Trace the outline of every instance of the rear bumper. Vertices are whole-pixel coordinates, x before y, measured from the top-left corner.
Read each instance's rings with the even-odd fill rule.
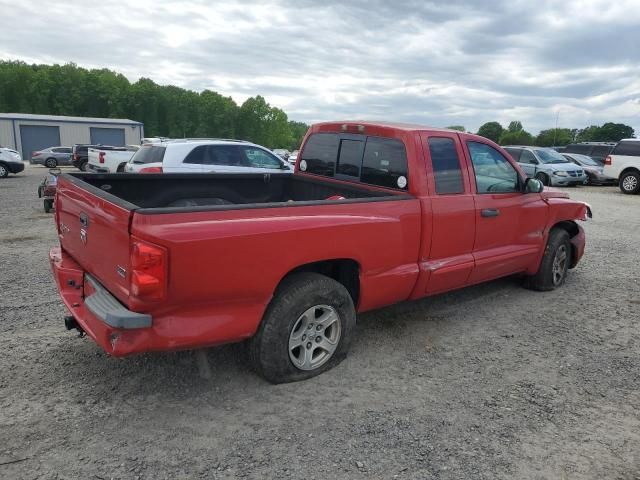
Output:
[[[151,315],[134,312],[127,309],[112,296],[96,279],[85,273],[75,261],[58,247],[50,249],[49,258],[54,277],[61,297],[65,305],[75,319],[85,332],[108,353],[115,356],[121,356],[146,351],[152,343],[151,327],[153,322]]]
[[[578,234],[571,238],[571,242],[573,247],[573,257],[571,265],[571,269],[575,267],[581,259],[583,257],[586,243],[586,238],[584,230],[580,225],[576,225],[578,226]]]

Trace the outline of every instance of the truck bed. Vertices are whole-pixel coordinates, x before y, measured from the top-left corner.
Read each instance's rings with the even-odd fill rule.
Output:
[[[74,173],[63,175],[66,179],[100,197],[128,210],[135,210],[141,213],[174,213],[186,211],[248,209],[257,208],[312,205],[322,203],[344,203],[412,198],[407,192],[397,192],[364,185],[354,185],[300,175],[278,174],[160,174],[95,174]]]

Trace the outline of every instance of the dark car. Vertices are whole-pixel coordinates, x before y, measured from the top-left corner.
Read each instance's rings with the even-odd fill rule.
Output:
[[[588,156],[598,162],[601,166],[604,165],[604,161],[614,148],[616,144],[615,142],[583,142],[568,145],[559,151],[564,154],[572,153],[584,155]]]
[[[77,144],[72,147],[72,152],[71,163],[77,168],[82,171],[87,171],[88,159],[88,149],[91,148],[99,147],[99,145],[89,144]]]
[[[604,167],[592,158],[588,156],[580,154],[562,152],[562,154],[566,159],[575,164],[580,165],[588,176],[587,184],[594,185],[612,185],[617,183],[617,179],[606,176],[603,172]]]

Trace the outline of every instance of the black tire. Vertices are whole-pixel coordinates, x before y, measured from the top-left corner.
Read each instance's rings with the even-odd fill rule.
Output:
[[[619,179],[619,187],[621,191],[625,194],[636,194],[640,192],[640,172],[630,171],[632,172],[626,172],[621,175]]]
[[[542,182],[542,183],[544,186],[548,186],[550,185],[550,181],[548,175],[545,175],[547,174],[540,172],[542,173],[537,173],[535,176],[535,178]]]
[[[79,167],[79,170],[83,172],[87,172],[88,170],[88,162],[86,161],[84,162],[82,162]]]
[[[43,201],[44,205],[44,209],[45,213],[49,213],[52,211],[53,207],[53,200],[49,199],[46,199]]]
[[[126,165],[126,163],[120,163],[122,164],[118,165],[116,172],[119,173],[123,173]]]
[[[275,295],[267,309],[256,335],[247,341],[247,352],[249,363],[256,372],[272,383],[283,383],[304,380],[320,374],[334,367],[346,357],[355,331],[356,315],[352,298],[344,286],[331,278],[315,273],[298,273],[286,278],[278,288]],[[295,366],[290,356],[289,346],[290,336],[304,313],[318,305],[328,306],[334,309],[337,314],[340,327],[340,332],[334,352],[327,360],[316,368],[308,370],[302,370]]]
[[[48,168],[55,168],[57,165],[57,160],[54,158],[48,158],[47,160],[46,158],[44,165]]]
[[[0,164],[0,178],[4,178],[8,177],[9,173],[8,167],[5,164],[1,163]]]
[[[573,252],[568,233],[562,229],[557,228],[551,230],[538,271],[534,275],[527,277],[526,286],[534,290],[543,291],[547,291],[554,290],[564,284],[571,261]],[[565,258],[564,264],[561,267],[560,278],[558,278],[554,269],[554,265],[557,255],[559,259],[564,248]]]

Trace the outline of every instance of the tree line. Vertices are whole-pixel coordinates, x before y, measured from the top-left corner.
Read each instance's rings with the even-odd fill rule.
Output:
[[[571,143],[586,142],[617,142],[622,139],[634,137],[634,129],[626,124],[607,122],[600,126],[592,125],[582,129],[554,128],[542,130],[535,136],[524,130],[521,121],[511,121],[506,129],[498,122],[494,121],[483,124],[476,133],[502,145],[532,145],[545,147],[554,146],[563,146]],[[451,126],[455,129],[465,131],[463,126]]]
[[[145,123],[145,136],[161,136],[177,138],[192,137],[239,138],[272,148],[287,148],[292,150],[298,148],[308,128],[306,124],[289,120],[284,111],[268,104],[262,96],[251,97],[239,105],[231,98],[210,90],[198,92],[177,87],[159,85],[146,77],[132,83],[123,75],[107,69],[85,69],[71,63],[63,65],[32,65],[19,61],[0,61],[0,112],[23,113],[131,119]]]

